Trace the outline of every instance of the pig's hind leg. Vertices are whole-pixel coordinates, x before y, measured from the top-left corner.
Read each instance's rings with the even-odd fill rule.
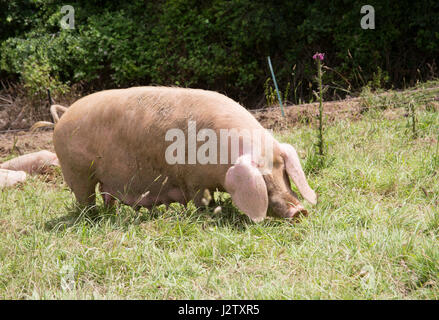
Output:
[[[108,207],[109,207],[113,206],[116,200],[104,186],[102,182],[99,182],[99,190],[103,199],[104,205]]]

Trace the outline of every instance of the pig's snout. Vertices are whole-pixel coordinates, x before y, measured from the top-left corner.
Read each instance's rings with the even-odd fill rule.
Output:
[[[301,216],[301,215],[306,216],[308,215],[308,213],[306,209],[300,204],[297,205],[289,204],[289,210],[288,208],[287,218],[295,218]]]

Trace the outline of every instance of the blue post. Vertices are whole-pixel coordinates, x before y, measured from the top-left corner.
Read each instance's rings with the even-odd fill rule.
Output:
[[[283,106],[280,94],[278,88],[276,80],[272,66],[270,56],[268,56],[267,59],[268,59],[268,63],[270,68],[273,80],[277,94],[281,109],[282,116],[285,117],[284,109]]]

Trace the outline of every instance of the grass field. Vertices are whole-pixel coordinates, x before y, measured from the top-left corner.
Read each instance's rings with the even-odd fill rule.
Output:
[[[45,182],[46,177],[34,176],[18,188],[0,190],[0,299],[135,299],[439,299],[439,214],[438,151],[439,113],[432,111],[418,110],[417,137],[412,136],[409,118],[388,115],[387,111],[371,109],[355,121],[346,119],[329,124],[324,135],[329,148],[326,166],[317,168],[312,146],[316,135],[315,129],[299,124],[293,131],[276,135],[281,140],[293,144],[301,157],[310,185],[319,193],[319,204],[313,208],[304,202],[311,214],[298,224],[279,219],[268,219],[256,225],[233,207],[226,195],[218,195],[223,212],[215,215],[212,209],[198,210],[190,205],[186,208],[176,204],[167,210],[161,206],[150,212],[144,208],[138,212],[122,205],[110,210],[98,205],[98,214],[90,215],[75,209],[74,198],[59,174]]]

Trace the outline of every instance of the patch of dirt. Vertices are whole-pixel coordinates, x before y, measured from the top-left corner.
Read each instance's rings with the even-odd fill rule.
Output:
[[[255,110],[249,110],[264,127],[276,131],[288,130],[298,123],[303,124],[317,124],[318,120],[317,116],[319,111],[319,103],[311,103],[313,104],[291,105],[285,107],[285,117],[282,117],[280,106]],[[360,119],[363,113],[368,110],[368,107],[364,106],[361,98],[351,98],[343,100],[323,102],[324,116],[324,122],[329,123],[344,119],[356,120]],[[387,108],[384,106],[377,106],[384,110],[383,116],[387,119],[393,120],[403,116],[407,116],[407,110],[404,108]],[[435,112],[439,111],[439,97],[437,93],[433,100],[427,102],[423,105],[417,106],[417,110],[426,110],[431,112]],[[421,92],[433,94],[439,89],[436,86],[431,88],[411,90],[404,91],[407,95]],[[381,97],[389,96],[393,93],[387,92],[375,95]]]
[[[51,130],[49,131],[40,131],[33,133],[27,131],[9,132],[4,133],[0,134],[0,158],[4,158],[9,156],[13,152],[16,154],[21,155],[37,151],[44,150],[48,150],[54,152],[52,140],[53,131]]]
[[[292,105],[285,107],[285,117],[282,116],[280,107],[274,108],[260,109],[255,111],[251,111],[255,117],[261,124],[263,127],[277,131],[281,131],[289,129],[298,123],[303,124],[317,123],[318,119],[319,105],[317,102],[312,104]],[[350,99],[341,101],[327,102],[323,102],[324,118],[324,122],[331,122],[343,119],[360,119],[363,108],[361,107],[359,99]]]
[[[36,176],[36,177],[49,186],[53,188],[56,188],[63,184],[63,179],[60,167],[50,166],[49,167],[45,167],[42,172],[37,175]]]
[[[48,97],[44,94],[41,96],[29,95],[21,83],[15,83],[4,82],[0,80],[0,131],[8,130],[23,129],[29,128],[34,123],[41,120],[52,121],[52,117],[50,113],[50,106]],[[59,97],[52,93],[52,103],[68,106],[83,96],[84,92],[82,84],[75,84],[70,88],[69,92]]]

